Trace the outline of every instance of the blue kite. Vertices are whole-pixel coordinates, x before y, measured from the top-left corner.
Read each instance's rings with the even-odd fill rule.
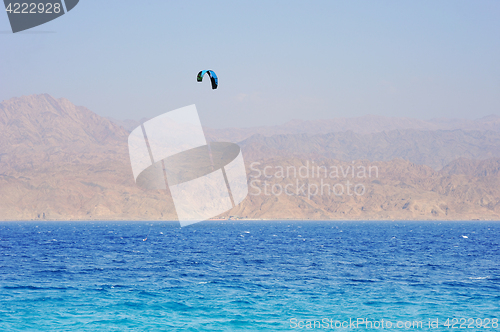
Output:
[[[197,76],[197,80],[198,82],[202,82],[203,78],[206,73],[208,73],[209,76],[211,81],[212,87],[212,89],[217,89],[218,85],[218,80],[217,76],[214,71],[210,70],[202,70],[204,71],[200,71]]]

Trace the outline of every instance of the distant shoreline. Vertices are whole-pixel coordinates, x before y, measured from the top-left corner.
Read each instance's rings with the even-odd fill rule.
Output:
[[[288,221],[292,222],[296,221],[307,222],[314,222],[318,221],[331,222],[356,222],[360,221],[375,222],[400,222],[404,221],[427,222],[482,222],[487,221],[496,222],[500,222],[500,220],[492,219],[289,219],[285,218],[281,219],[258,219],[252,218],[246,219],[243,218],[239,219],[211,219],[200,221],[203,222],[221,222],[256,221],[267,221],[271,222],[280,221]],[[136,219],[13,219],[11,220],[0,220],[0,222],[162,222],[175,223],[179,220],[158,220]]]

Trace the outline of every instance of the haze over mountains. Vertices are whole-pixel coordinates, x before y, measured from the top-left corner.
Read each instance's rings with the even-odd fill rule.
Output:
[[[455,119],[433,119],[428,121],[406,118],[395,118],[369,115],[364,117],[310,121],[294,120],[279,126],[218,129],[204,128],[209,141],[229,141],[239,143],[248,158],[255,160],[272,156],[308,158],[327,158],[345,161],[364,159],[375,161],[387,161],[400,158],[419,164],[426,165],[438,170],[457,158],[483,159],[492,158],[500,158],[500,117],[492,115],[477,120]],[[129,120],[122,121],[112,120],[129,131],[148,119],[139,121]]]
[[[310,121],[302,120],[292,120],[282,125],[272,126],[266,126],[247,128],[232,128],[216,129],[206,128],[207,134],[220,140],[241,141],[253,135],[258,134],[265,136],[296,134],[323,134],[352,131],[359,134],[368,134],[386,131],[403,130],[412,129],[420,131],[451,130],[463,129],[464,130],[493,131],[500,132],[500,117],[495,115],[490,115],[477,120],[438,118],[429,120],[424,120],[402,117],[388,117],[372,115],[367,115],[360,117],[327,119]],[[121,126],[130,131],[140,124],[148,119],[143,117],[140,121],[130,119],[124,120],[109,119]]]
[[[442,130],[432,131],[420,131],[409,129],[361,135],[351,131],[335,133],[313,135],[309,134],[300,134],[278,135],[267,137],[260,135],[255,135],[245,140],[240,143],[246,156],[252,159],[262,159],[270,156],[320,158],[327,158],[345,161],[365,159],[373,161],[388,161],[399,158],[418,164],[426,165],[438,170],[454,160],[461,158],[479,159],[496,158],[500,157],[500,133],[491,131]]]
[[[173,207],[157,195],[166,193],[145,193],[136,187],[132,177],[127,144],[128,132],[107,119],[99,116],[83,107],[76,107],[65,99],[55,99],[48,95],[37,95],[11,99],[0,103],[0,218],[6,220],[55,219],[59,220],[78,219],[132,219],[147,219],[153,210],[153,219],[170,214],[171,218],[175,218]]]
[[[204,128],[209,140],[239,142],[247,167],[251,194],[237,207],[225,214],[248,218],[309,219],[498,219],[500,215],[499,171],[500,167],[500,117],[490,116],[477,120],[437,119],[426,121],[404,118],[388,118],[376,116],[318,121],[293,121],[281,126],[238,129],[234,128],[217,130]],[[51,219],[63,220],[74,219],[87,220],[94,219],[137,220],[176,219],[175,210],[168,191],[149,191],[138,188],[134,182],[129,161],[127,142],[128,132],[141,122],[131,120],[119,122],[98,116],[84,107],[76,106],[66,99],[56,99],[46,94],[14,98],[0,103],[0,220]],[[280,166],[298,169],[313,163],[327,168],[374,167],[378,169],[378,177],[287,177],[255,175],[265,168],[275,170]],[[337,185],[346,187],[346,180],[364,187],[363,195],[308,194],[299,189],[302,185],[313,188],[322,184]],[[296,189],[293,195],[281,194],[266,195],[264,189],[284,188],[287,184]]]
[[[452,130],[463,129],[463,130],[496,131],[500,131],[500,117],[492,115],[477,120],[455,119],[449,119],[443,118],[427,120],[423,120],[401,117],[388,117],[372,115],[367,115],[361,117],[328,119],[311,121],[299,120],[293,120],[288,122],[283,125],[265,127],[245,128],[232,128],[213,131],[209,129],[209,134],[214,134],[218,139],[234,140],[241,141],[253,135],[258,134],[265,136],[296,134],[309,134],[313,135],[352,131],[361,135],[399,130],[400,131],[412,129],[419,131]]]

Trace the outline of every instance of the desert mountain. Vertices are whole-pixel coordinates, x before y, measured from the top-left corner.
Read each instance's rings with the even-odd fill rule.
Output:
[[[351,131],[357,134],[364,135],[383,132],[413,130],[413,131],[462,130],[493,131],[500,132],[500,117],[492,115],[479,119],[474,120],[441,118],[428,120],[423,120],[401,117],[388,117],[372,115],[365,115],[365,116],[350,118],[340,118],[308,121],[302,120],[292,120],[282,125],[272,126],[266,126],[250,128],[239,128],[213,129],[207,128],[206,132],[211,139],[216,140],[226,140],[236,142],[241,141],[255,135],[261,135],[267,137],[277,135],[288,135],[307,134],[312,135],[345,132]]]
[[[84,107],[77,107],[65,99],[56,99],[46,94],[35,96],[26,96],[19,98],[14,98],[0,103],[0,172],[5,174],[17,170],[24,170],[42,167],[44,165],[48,167],[57,166],[61,163],[77,163],[81,162],[90,163],[100,162],[112,155],[124,152],[123,142],[126,138],[128,133],[110,121],[97,115]]]
[[[216,130],[209,128],[204,128],[209,141],[229,141],[239,143],[248,159],[255,160],[276,156],[287,158],[326,158],[347,161],[366,159],[373,161],[388,161],[399,158],[415,163],[429,166],[438,170],[457,158],[482,159],[500,157],[500,117],[492,115],[478,120],[446,119],[436,119],[427,121],[404,118],[390,118],[378,116],[367,116],[349,119],[344,118],[321,121],[304,121],[294,120],[282,126],[247,128],[239,129],[233,128]],[[126,122],[113,120],[127,130],[132,129],[148,119],[143,118],[139,121],[126,120]]]
[[[500,210],[498,137],[496,131],[438,130],[427,131],[411,129],[374,133],[288,133],[270,136],[256,135],[247,138],[241,143],[249,177],[250,195],[238,206],[225,214],[249,218],[280,219],[500,219]],[[168,191],[139,189],[134,183],[128,153],[127,141],[128,131],[121,126],[65,99],[55,99],[48,95],[35,95],[15,98],[0,103],[0,220],[50,219],[55,220],[176,220],[176,214]],[[318,167],[329,170],[328,176],[320,176],[280,175],[279,168],[294,170]],[[324,188],[324,194],[310,194],[306,188]],[[360,167],[373,171],[364,177]],[[288,195],[283,191],[286,186],[293,195]],[[342,185],[345,192],[336,196]],[[264,174],[265,170],[274,172]]]
[[[500,215],[500,178],[498,174],[500,159],[490,159],[479,162],[463,158],[438,172],[427,166],[414,164],[404,160],[396,159],[386,162],[371,162],[363,159],[354,162],[344,162],[331,159],[324,159],[313,164],[310,160],[275,158],[252,163],[248,171],[249,177],[249,195],[245,201],[229,213],[245,217],[279,219],[283,216],[296,216],[302,219],[395,219],[450,219],[454,220],[473,219],[498,219]],[[462,174],[461,170],[467,173],[479,164],[478,173],[473,175]],[[485,169],[497,171],[484,172]]]
[[[138,126],[143,123],[150,119],[147,118],[143,118],[139,120],[134,120],[130,119],[120,120],[110,117],[106,117],[106,118],[124,129],[128,132],[130,132]]]
[[[268,156],[280,156],[286,158],[297,157],[318,159],[324,158],[348,161],[363,159],[374,161],[388,161],[399,158],[418,164],[430,166],[435,169],[440,169],[457,158],[482,159],[500,157],[500,132],[488,131],[445,130],[427,131],[419,131],[411,129],[367,134],[358,134],[351,131],[345,132],[313,135],[305,134],[276,135],[268,137],[261,135],[254,135],[240,143],[246,157],[253,160],[262,159]]]
[[[164,216],[168,219],[175,219],[175,212],[166,192],[146,192],[136,187],[132,176],[127,143],[128,132],[107,119],[103,118],[83,107],[77,107],[65,99],[56,99],[46,94],[15,98],[2,102],[0,108],[0,219],[6,220],[33,219],[41,218],[66,220],[71,219],[158,219]]]
[[[366,115],[361,117],[328,119],[307,121],[305,120],[292,120],[282,125],[270,126],[264,126],[248,128],[224,128],[220,129],[208,128],[204,128],[208,138],[213,141],[223,141],[240,142],[254,135],[261,135],[267,137],[278,135],[289,135],[306,134],[313,135],[346,132],[351,131],[357,134],[363,135],[383,132],[412,130],[415,131],[435,131],[439,130],[446,131],[460,130],[471,131],[491,131],[500,132],[500,117],[495,115],[490,115],[476,120],[445,118],[439,118],[428,120],[424,120],[402,117],[388,117],[372,115]],[[143,117],[141,120],[120,120],[108,118],[128,131],[130,131],[148,119]]]

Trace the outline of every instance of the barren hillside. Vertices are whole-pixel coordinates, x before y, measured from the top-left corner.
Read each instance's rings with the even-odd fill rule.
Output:
[[[249,180],[249,195],[239,206],[224,214],[248,218],[285,219],[500,219],[499,171],[500,167],[500,139],[496,131],[432,130],[425,131],[412,129],[373,133],[292,133],[252,136],[241,142]],[[66,99],[55,99],[48,95],[35,95],[15,98],[0,103],[0,220],[48,219],[53,220],[140,220],[177,219],[169,191],[149,191],[138,188],[133,181],[127,146],[127,130],[83,107],[76,106]],[[311,172],[304,177],[293,173],[293,169]],[[280,169],[289,169],[288,174],[280,174]],[[362,168],[373,172],[363,176]]]

